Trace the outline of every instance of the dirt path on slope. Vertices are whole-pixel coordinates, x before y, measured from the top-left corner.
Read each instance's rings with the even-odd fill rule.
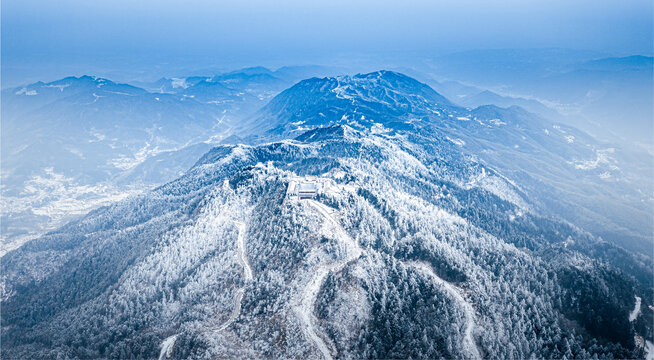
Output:
[[[340,239],[345,246],[347,256],[342,260],[333,263],[322,265],[318,265],[311,280],[305,288],[295,306],[296,312],[302,323],[302,329],[306,336],[318,349],[325,360],[332,360],[331,352],[324,339],[318,333],[314,326],[317,321],[313,311],[316,299],[319,292],[326,277],[330,271],[335,272],[342,270],[347,263],[361,256],[362,250],[356,241],[349,236],[334,216],[335,210],[330,208],[323,204],[314,200],[302,200],[322,215],[325,220],[323,227],[323,231],[334,235],[335,238]]]
[[[237,241],[237,252],[239,260],[243,268],[243,271],[246,283],[251,281],[253,278],[253,271],[248,261],[245,246],[245,241],[246,225],[243,221],[233,221],[237,226],[239,231]],[[218,332],[224,330],[232,324],[238,317],[240,315],[242,299],[245,293],[245,286],[236,291],[236,294],[234,298],[234,304],[232,313],[226,322],[217,328],[212,330]]]
[[[469,302],[461,295],[461,290],[443,279],[436,275],[431,266],[425,263],[416,261],[405,262],[406,265],[412,266],[425,273],[432,278],[439,284],[443,286],[446,290],[461,306],[464,312],[466,322],[464,332],[463,345],[473,359],[480,359],[482,358],[473,337],[473,331],[475,327],[475,313],[473,308]]]

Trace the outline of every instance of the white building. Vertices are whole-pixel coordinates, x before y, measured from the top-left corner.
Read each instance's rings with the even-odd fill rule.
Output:
[[[296,195],[300,199],[313,199],[319,187],[317,182],[300,182],[296,187]]]
[[[334,180],[330,178],[307,175],[302,177],[290,177],[287,190],[287,199],[292,200],[314,199],[319,192],[339,193],[344,191],[354,192],[354,188],[350,185],[337,185]]]

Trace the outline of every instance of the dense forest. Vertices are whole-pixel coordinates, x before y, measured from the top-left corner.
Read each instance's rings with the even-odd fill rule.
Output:
[[[224,145],[207,152],[184,176],[152,191],[97,210],[2,257],[2,358],[9,358],[427,358],[640,358],[654,339],[652,258],[623,248],[554,213],[541,194],[532,191],[537,174],[520,174],[531,181],[513,182],[486,160],[461,150],[461,144],[450,140],[437,120],[418,122],[354,123],[319,125],[295,138],[255,145]],[[289,192],[289,185],[297,180],[321,184],[312,199],[299,200]],[[448,105],[440,107],[441,116],[447,117]],[[439,101],[434,95],[424,102]]]

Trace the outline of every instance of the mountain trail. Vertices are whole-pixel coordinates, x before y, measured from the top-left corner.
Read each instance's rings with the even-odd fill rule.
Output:
[[[233,221],[237,224],[239,231],[237,242],[239,258],[244,270],[244,274],[246,282],[252,281],[253,277],[253,271],[247,259],[246,251],[245,246],[245,242],[246,224],[241,221]]]
[[[436,282],[444,287],[458,303],[460,303],[465,314],[466,323],[465,326],[463,342],[466,349],[469,353],[470,357],[476,359],[482,359],[473,336],[473,332],[475,325],[475,313],[473,308],[469,302],[461,295],[461,290],[457,287],[439,277],[433,270],[431,266],[425,263],[417,261],[408,261],[410,262],[405,262],[407,265],[412,266],[432,277]]]
[[[162,342],[160,346],[161,348],[160,354],[158,359],[161,360],[169,358],[172,354],[173,347],[176,340],[178,336],[178,333],[167,338]]]
[[[246,223],[240,221],[234,220],[234,222],[237,226],[239,231],[237,241],[238,255],[239,261],[243,267],[243,271],[246,282],[250,282],[253,278],[253,271],[247,259],[245,244]],[[242,299],[245,293],[245,286],[236,291],[236,294],[234,298],[234,305],[232,313],[227,321],[217,328],[216,328],[211,331],[219,332],[224,330],[232,324],[238,317],[240,315]]]
[[[323,225],[323,230],[333,234],[335,238],[340,239],[346,247],[346,258],[338,262],[325,265],[319,265],[315,271],[312,279],[301,294],[301,296],[295,305],[295,309],[302,323],[302,330],[310,341],[314,343],[322,355],[324,359],[331,360],[332,356],[328,346],[323,338],[317,332],[313,325],[317,320],[313,312],[314,307],[317,296],[326,277],[330,271],[337,272],[343,269],[348,262],[358,258],[361,254],[362,250],[358,244],[342,227],[339,222],[332,214],[334,210],[319,202],[314,200],[303,200],[310,206],[323,216],[326,221]]]
[[[246,224],[241,221],[234,220],[233,222],[237,225],[238,229],[237,246],[237,252],[239,260],[243,268],[246,283],[253,279],[253,271],[247,259],[245,247],[245,242]],[[233,310],[228,320],[218,327],[213,329],[209,329],[208,331],[221,332],[231,325],[238,317],[240,315],[242,298],[245,292],[245,286],[236,291]],[[159,357],[159,360],[167,359],[170,355],[178,334],[176,334],[165,339],[160,345],[161,349]]]

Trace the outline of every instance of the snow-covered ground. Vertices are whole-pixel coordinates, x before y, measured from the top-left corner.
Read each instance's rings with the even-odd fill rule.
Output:
[[[245,241],[246,225],[244,222],[235,220],[234,222],[237,226],[239,231],[237,241],[239,262],[243,265],[243,271],[246,282],[250,282],[253,278],[253,271],[248,261],[245,246]],[[222,331],[229,327],[238,317],[240,315],[242,298],[245,293],[245,287],[244,287],[237,290],[234,299],[234,305],[232,313],[227,321],[213,331],[221,332]]]
[[[340,261],[326,264],[319,264],[317,268],[313,271],[314,275],[294,303],[294,309],[301,322],[302,330],[307,338],[317,347],[324,359],[332,359],[331,351],[325,341],[319,334],[314,325],[316,321],[314,313],[313,313],[315,301],[325,279],[329,272],[337,272],[343,269],[348,262],[358,258],[361,254],[362,250],[358,244],[342,227],[337,219],[333,215],[336,211],[319,202],[310,199],[305,202],[320,214],[325,220],[323,224],[322,231],[325,235],[339,239],[346,248],[346,257]]]
[[[73,178],[56,171],[51,167],[43,169],[42,174],[35,175],[25,182],[24,188],[18,196],[2,194],[3,200],[0,204],[0,214],[8,218],[22,214],[32,214],[34,218],[49,219],[45,221],[31,220],[36,223],[31,226],[30,230],[19,236],[10,236],[6,233],[0,234],[0,257],[48,231],[56,229],[67,222],[96,208],[110,204],[143,192],[147,187],[140,185],[136,185],[125,187],[117,186],[109,181],[92,184],[82,184]],[[7,180],[4,176],[3,181]]]
[[[213,331],[219,332],[223,331],[229,327],[236,319],[240,315],[242,299],[245,292],[245,288],[237,289],[234,299],[234,305],[232,313],[227,321]]]
[[[178,335],[174,335],[165,339],[161,344],[161,349],[160,354],[158,359],[161,360],[168,358],[172,355],[173,347]]]
[[[636,301],[634,309],[630,312],[629,317],[629,321],[632,322],[636,320],[639,315],[641,311],[641,298],[637,296],[635,296]]]
[[[251,281],[253,278],[253,271],[249,263],[247,258],[245,244],[246,224],[241,221],[235,221],[235,225],[236,223],[239,231],[237,243],[238,247],[239,260],[243,266],[245,279],[247,281]]]

